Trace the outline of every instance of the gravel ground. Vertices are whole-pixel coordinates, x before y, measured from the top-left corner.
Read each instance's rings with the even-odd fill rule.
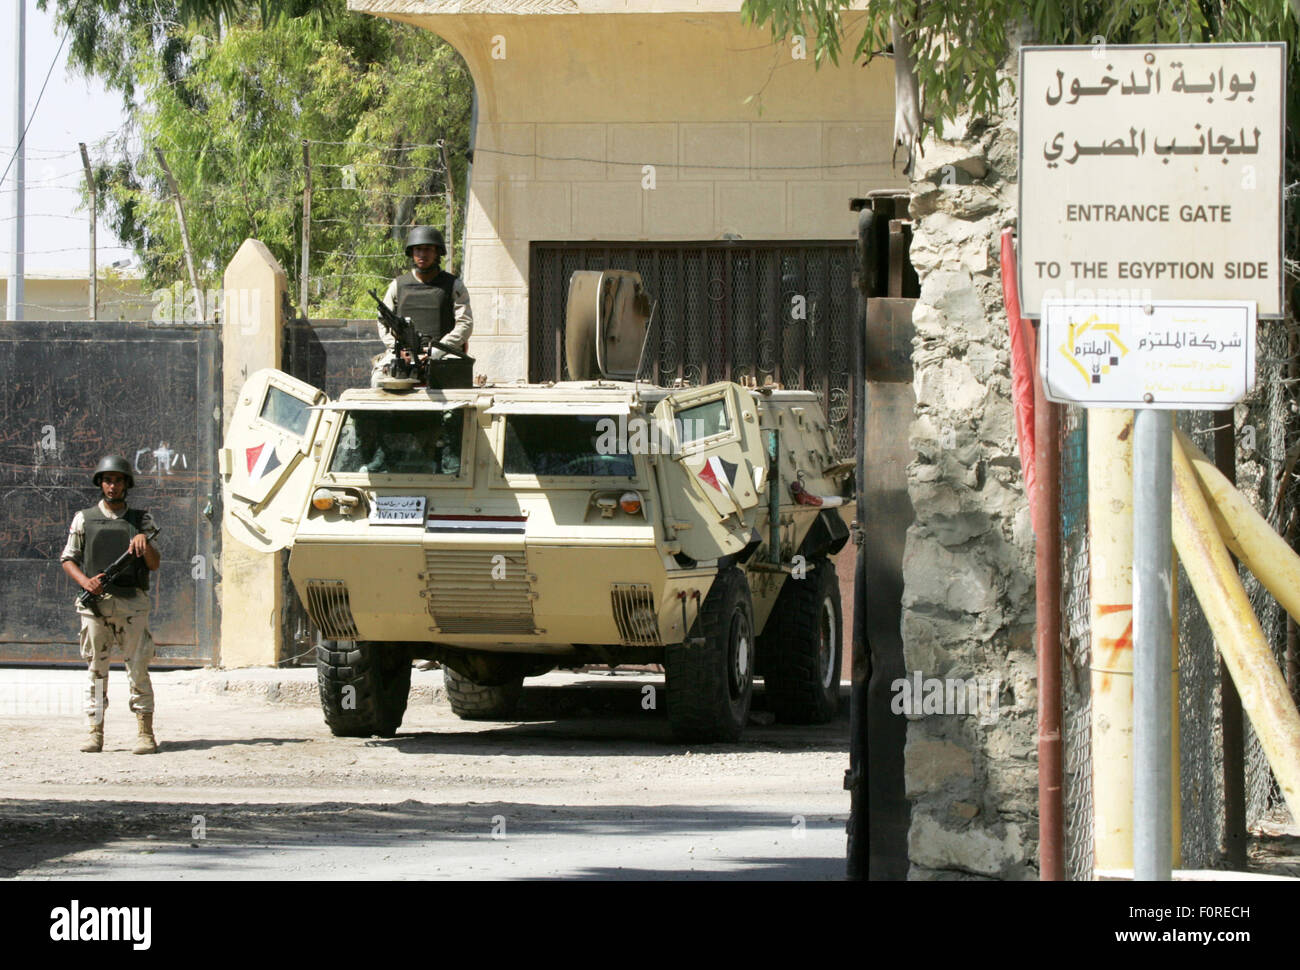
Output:
[[[517,722],[460,722],[445,704],[440,671],[415,671],[409,712],[396,739],[331,738],[319,713],[312,670],[156,671],[158,755],[133,756],[134,720],[128,710],[124,673],[111,675],[104,752],[94,755],[77,751],[84,734],[78,699],[82,674],[69,670],[0,670],[0,775],[6,780],[0,805],[0,877],[21,878],[524,878],[842,878],[848,799],[841,786],[847,764],[848,712],[826,727],[782,727],[759,709],[743,743],[690,748],[670,742],[660,677],[649,674],[590,675],[552,674],[530,681]],[[644,710],[645,686],[654,688],[655,708]]]

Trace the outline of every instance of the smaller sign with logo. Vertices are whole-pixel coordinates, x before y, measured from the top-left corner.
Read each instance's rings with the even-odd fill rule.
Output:
[[[390,525],[423,525],[426,505],[426,496],[412,496],[382,495],[376,497],[370,508],[368,519],[371,523]]]
[[[1038,355],[1046,396],[1052,401],[1098,407],[1223,410],[1243,399],[1255,386],[1256,304],[1252,301],[1156,301],[1149,303],[1102,303],[1066,300],[1044,300]]]

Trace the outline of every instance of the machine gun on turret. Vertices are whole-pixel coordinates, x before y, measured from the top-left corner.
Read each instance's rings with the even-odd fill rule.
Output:
[[[392,309],[371,289],[370,294],[378,306],[380,323],[394,338],[394,359],[389,368],[390,377],[405,382],[423,383],[430,388],[460,388],[472,386],[474,360],[462,351],[430,336],[426,337],[419,333],[410,319],[401,317]],[[435,358],[429,353],[434,349],[440,350],[447,356]]]

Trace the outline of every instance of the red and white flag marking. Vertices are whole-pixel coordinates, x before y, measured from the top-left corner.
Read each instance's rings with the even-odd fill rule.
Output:
[[[265,442],[259,445],[246,449],[246,458],[249,477],[250,481],[258,481],[266,474],[282,464],[275,455],[275,448],[271,443]]]

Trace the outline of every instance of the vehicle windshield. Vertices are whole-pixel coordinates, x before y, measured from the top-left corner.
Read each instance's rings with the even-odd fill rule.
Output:
[[[342,473],[459,475],[460,470],[464,415],[463,408],[443,411],[394,410],[390,411],[351,411],[347,413],[329,468],[329,472]]]
[[[504,464],[505,474],[562,477],[636,477],[635,465],[632,455],[628,453],[626,435],[618,435],[619,421],[614,417],[594,415],[515,414],[507,416]]]

